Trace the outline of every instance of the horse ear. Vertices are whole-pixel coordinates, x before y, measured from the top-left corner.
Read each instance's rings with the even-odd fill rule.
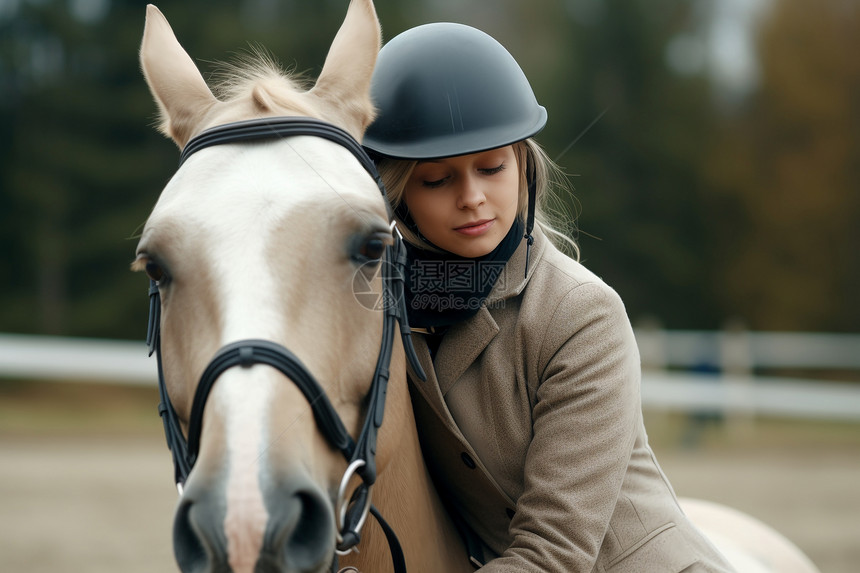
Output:
[[[372,0],[351,0],[346,16],[331,46],[321,73],[314,87],[310,93],[319,97],[329,113],[336,118],[338,123],[360,141],[366,128],[374,120],[375,112],[370,96],[370,82],[381,43],[381,30]]]
[[[207,114],[218,102],[190,57],[178,42],[168,22],[161,12],[153,5],[148,5],[146,11],[146,23],[140,51],[140,60],[143,73],[160,110],[160,131],[173,139],[180,148],[184,146]]]

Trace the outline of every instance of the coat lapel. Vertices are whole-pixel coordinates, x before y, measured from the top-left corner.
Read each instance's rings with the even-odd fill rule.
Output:
[[[435,463],[441,464],[446,469],[434,468],[439,471],[449,471],[444,478],[453,482],[455,488],[469,489],[465,496],[482,495],[481,507],[495,508],[492,518],[485,516],[480,519],[499,520],[491,526],[480,529],[485,532],[504,531],[508,523],[506,515],[516,504],[511,497],[499,484],[483,463],[480,456],[456,423],[446,403],[445,396],[457,384],[499,333],[500,328],[492,313],[503,312],[505,301],[522,293],[545,251],[546,238],[538,227],[534,232],[535,241],[531,251],[528,271],[529,277],[525,275],[526,246],[523,242],[506,265],[504,276],[500,277],[487,299],[487,304],[470,318],[450,328],[443,337],[434,364],[424,335],[413,331],[416,354],[427,375],[425,383],[410,375],[411,387],[423,441],[438,448],[431,456]],[[470,469],[461,463],[461,452],[474,462]],[[498,552],[503,549],[505,541],[498,537]],[[475,524],[470,524],[474,529],[479,530]]]
[[[413,334],[413,342],[417,357],[427,377],[423,382],[413,375],[410,375],[413,387],[419,391],[427,402],[452,433],[462,440],[462,435],[453,419],[441,393],[439,382],[424,335]]]
[[[414,336],[414,345],[418,359],[427,376],[427,380],[422,382],[413,376],[414,384],[442,420],[460,439],[464,439],[447,406],[444,397],[466,370],[477,358],[499,331],[498,325],[486,308],[481,308],[475,315],[463,323],[453,326],[445,335],[439,348],[435,363],[431,358],[424,335]]]
[[[465,451],[477,465],[488,489],[485,491],[495,491],[499,496],[494,504],[501,508],[514,506],[515,502],[500,486],[482,463],[478,454],[462,433],[453,418],[446,404],[429,351],[424,335],[417,335],[414,341],[414,345],[418,359],[427,375],[427,380],[423,382],[410,375],[410,384],[412,389],[418,391],[425,402],[431,407],[439,421],[443,424],[453,438],[460,445],[454,447],[454,451]],[[498,330],[496,323],[489,317],[491,322],[485,325],[487,335],[486,341],[479,351],[475,345],[472,350],[479,353],[493,337]],[[424,427],[423,431],[433,432]],[[489,314],[486,310],[482,308],[482,312]],[[468,361],[462,368],[468,367]],[[413,400],[421,399],[413,396]]]
[[[452,326],[442,340],[435,363],[437,367],[436,373],[441,393],[444,396],[493,339],[499,331],[499,327],[487,308],[482,307],[477,313],[462,323]]]

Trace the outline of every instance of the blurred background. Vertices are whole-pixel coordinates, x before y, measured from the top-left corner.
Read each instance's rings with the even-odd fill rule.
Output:
[[[471,24],[495,36],[517,58],[550,116],[539,140],[569,175],[572,193],[560,198],[585,263],[620,293],[637,330],[646,370],[642,393],[654,448],[679,494],[725,502],[772,524],[802,547],[824,571],[855,572],[860,562],[860,302],[860,57],[860,2],[852,0],[376,0],[386,39],[423,22],[446,20]],[[77,355],[100,364],[103,350],[125,363],[130,346],[96,341],[138,341],[146,334],[147,280],[128,271],[139,230],[178,159],[176,147],[153,130],[155,109],[136,62],[146,3],[129,0],[0,0],[0,532],[0,571],[169,571],[173,497],[169,459],[155,411],[154,363],[143,377],[121,369],[89,374],[67,368],[68,342],[88,342]],[[165,0],[158,5],[207,77],[224,61],[261,44],[287,67],[315,77],[346,10],[347,0]],[[144,361],[143,342],[132,346]]]

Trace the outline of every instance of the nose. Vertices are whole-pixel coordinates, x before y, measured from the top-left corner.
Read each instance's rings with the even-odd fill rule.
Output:
[[[266,504],[269,516],[265,529],[264,542],[253,571],[272,573],[314,573],[326,571],[334,553],[334,517],[331,505],[319,487],[309,479],[300,477],[266,494]],[[213,490],[192,491],[188,488],[175,514],[173,535],[175,557],[182,573],[218,573],[234,571],[227,548],[229,543],[223,527],[227,502]]]
[[[486,196],[483,187],[484,183],[471,176],[467,176],[461,180],[457,200],[457,206],[461,209],[474,209],[486,202]]]

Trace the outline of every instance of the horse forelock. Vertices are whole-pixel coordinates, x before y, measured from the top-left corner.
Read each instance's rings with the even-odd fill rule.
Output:
[[[307,93],[313,83],[307,78],[293,71],[285,70],[270,53],[260,47],[253,47],[249,53],[241,55],[231,62],[221,62],[212,76],[213,80],[212,91],[220,101],[234,108],[250,110],[259,114],[286,115],[291,113],[310,116],[316,116],[319,112],[308,102]]]
[[[353,98],[338,99],[336,93],[323,97],[313,91],[314,84],[312,79],[294,70],[284,69],[271,54],[259,46],[232,61],[218,63],[212,75],[212,91],[221,105],[212,106],[205,120],[198,125],[197,133],[205,129],[232,122],[262,117],[293,116],[311,117],[326,121],[345,129],[358,138],[375,116],[375,109],[369,99]],[[362,118],[356,126],[354,118]]]

